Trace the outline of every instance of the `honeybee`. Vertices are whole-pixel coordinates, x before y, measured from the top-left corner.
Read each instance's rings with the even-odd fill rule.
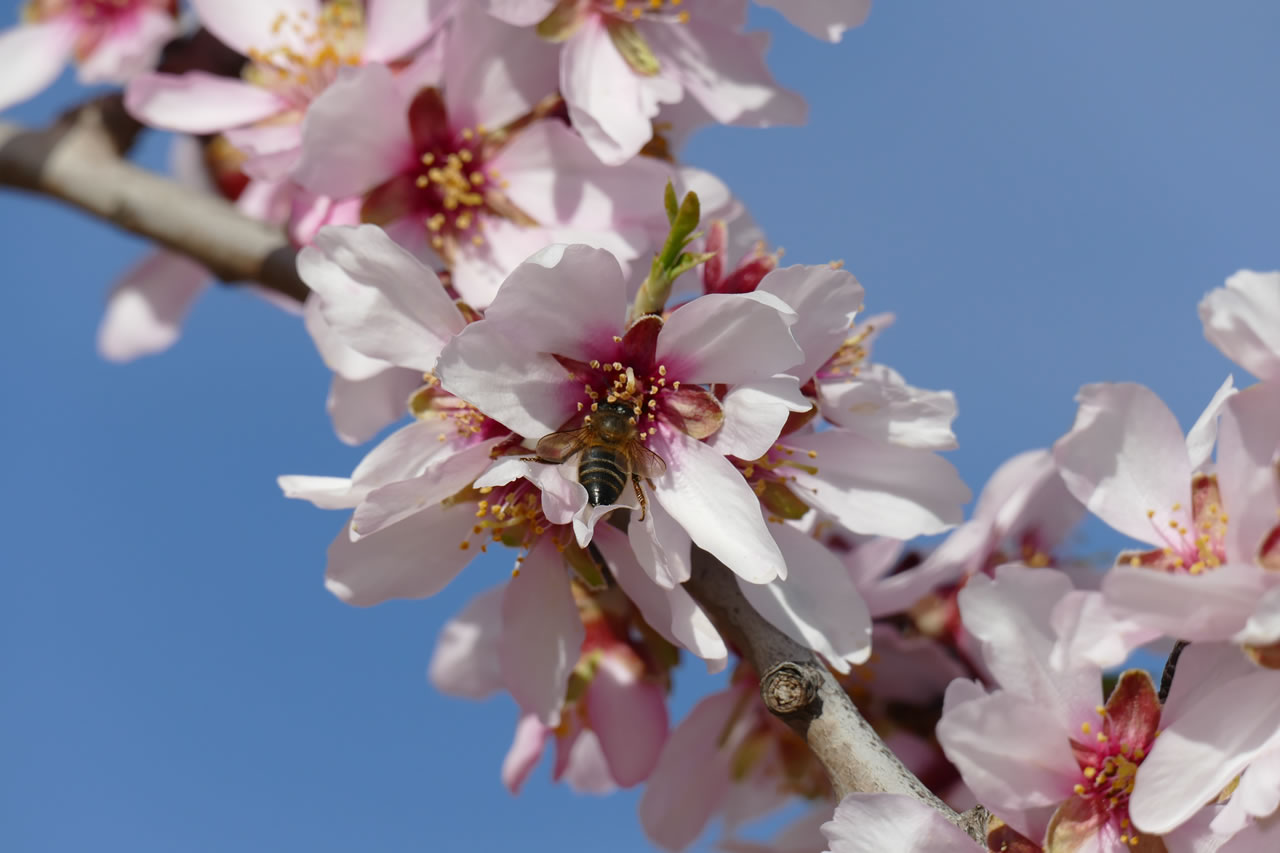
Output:
[[[647,510],[647,503],[640,484],[640,478],[658,478],[666,472],[665,460],[641,444],[634,407],[623,402],[599,402],[580,428],[552,433],[539,440],[535,449],[537,456],[529,460],[555,464],[564,462],[579,453],[578,480],[587,492],[589,505],[595,506],[615,503],[630,479],[640,504],[643,519]]]

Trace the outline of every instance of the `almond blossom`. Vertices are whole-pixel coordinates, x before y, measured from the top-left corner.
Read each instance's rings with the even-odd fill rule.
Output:
[[[994,580],[976,575],[959,595],[964,626],[979,640],[985,662],[999,686],[989,693],[976,683],[959,679],[949,687],[937,734],[944,750],[979,800],[1016,832],[1053,850],[1128,850],[1209,851],[1226,839],[1208,829],[1215,812],[1203,808],[1194,819],[1156,838],[1136,829],[1130,815],[1130,798],[1161,723],[1161,706],[1148,674],[1135,670],[1124,673],[1104,705],[1101,693],[1101,670],[1085,661],[1071,660],[1062,668],[1051,661],[1055,637],[1050,626],[1052,606],[1071,590],[1070,580],[1059,571],[1011,566],[997,568]]]
[[[1068,488],[1098,516],[1120,532],[1156,547],[1147,551],[1122,553],[1103,581],[1101,598],[1077,595],[1056,617],[1067,644],[1078,644],[1082,652],[1103,665],[1117,664],[1132,648],[1162,634],[1193,641],[1236,640],[1260,649],[1280,639],[1263,630],[1263,636],[1250,636],[1250,620],[1272,621],[1268,591],[1276,586],[1274,574],[1265,568],[1277,561],[1276,509],[1280,504],[1274,467],[1279,441],[1274,426],[1280,422],[1280,396],[1274,383],[1264,383],[1231,395],[1227,384],[1185,439],[1175,417],[1153,392],[1137,384],[1087,385],[1078,396],[1081,405],[1074,428],[1055,445],[1055,456]],[[1213,447],[1212,432],[1218,433],[1216,473],[1199,473]],[[1212,427],[1212,413],[1220,411],[1221,427]]]
[[[0,62],[6,70],[0,85],[0,110],[35,96],[55,81],[69,60],[76,60],[80,84],[122,83],[156,64],[163,47],[177,33],[177,0],[31,0],[22,7],[23,23],[0,33]]]
[[[666,462],[666,473],[645,489],[652,495],[643,522],[630,525],[633,548],[653,580],[669,587],[688,578],[688,541],[711,553],[748,581],[761,584],[786,575],[786,565],[765,524],[756,497],[731,463],[717,449],[700,440],[716,433],[725,417],[721,404],[705,385],[744,383],[771,378],[803,357],[787,326],[792,313],[776,299],[751,294],[703,296],[676,309],[667,319],[646,315],[629,324],[626,283],[616,259],[606,251],[580,246],[552,246],[533,256],[512,273],[480,322],[472,324],[446,346],[436,370],[441,386],[519,435],[534,439],[581,421],[597,400],[623,401],[635,407],[643,442]],[[581,485],[568,481],[576,505],[574,521],[580,545],[588,543],[597,519],[612,507],[590,507]],[[636,506],[630,490],[623,490],[625,505]]]
[[[137,77],[126,90],[126,107],[142,122],[158,128],[193,134],[226,133],[231,143],[250,155],[244,169],[255,178],[276,179],[289,175],[300,153],[303,120],[313,100],[339,78],[341,71],[369,62],[388,63],[411,54],[441,25],[454,0],[370,0],[365,4],[336,0],[192,0],[201,24],[228,46],[249,58],[240,81],[195,70],[181,75],[148,74]]]
[[[1199,310],[1206,338],[1229,358],[1261,379],[1280,379],[1280,272],[1260,273],[1243,269],[1227,279],[1225,287],[1210,292],[1200,303]]]
[[[488,0],[489,12],[511,24],[532,28],[549,42],[562,43],[558,84],[568,106],[570,120],[597,155],[607,163],[622,163],[635,156],[652,137],[652,121],[662,105],[692,97],[718,123],[763,126],[801,123],[806,113],[803,99],[776,86],[762,58],[768,39],[757,33],[743,33],[748,0],[658,0]]]
[[[554,53],[524,32],[479,12],[459,13],[446,35],[437,79],[421,78],[420,87],[403,85],[386,66],[369,65],[345,75],[314,102],[305,125],[295,180],[321,198],[355,199],[362,219],[383,225],[399,243],[450,268],[452,285],[473,308],[485,308],[508,273],[529,255],[552,242],[584,242],[604,246],[626,261],[650,247],[651,220],[662,218],[652,190],[668,180],[669,165],[646,157],[614,168],[597,161],[577,134],[547,111],[555,107]]]
[[[594,592],[575,582],[571,587],[584,630],[580,653],[569,680],[557,723],[550,727],[532,713],[524,713],[517,724],[515,738],[502,769],[503,782],[513,793],[519,790],[540,759],[548,742],[555,744],[554,779],[564,779],[574,791],[601,794],[642,782],[652,771],[667,733],[666,693],[669,682],[670,650],[653,647],[664,643],[650,631],[646,633],[635,609],[615,587]],[[504,613],[521,604],[507,603],[505,597],[520,592],[512,584],[483,592],[443,628],[429,669],[433,685],[449,694],[480,700],[512,683],[520,685],[529,650],[504,643]]]
[[[837,806],[832,819],[822,825],[821,830],[827,841],[829,853],[882,853],[887,850],[903,853],[978,853],[983,849],[936,810],[911,797],[894,794],[868,794],[856,793],[846,796]],[[1005,848],[1010,853],[1039,853],[1039,846],[1033,846],[1028,850],[1014,846]]]

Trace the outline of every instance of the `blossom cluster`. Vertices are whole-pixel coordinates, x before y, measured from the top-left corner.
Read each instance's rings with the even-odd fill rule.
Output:
[[[970,492],[942,453],[956,447],[954,395],[916,387],[871,354],[893,315],[864,315],[865,288],[838,262],[786,266],[721,180],[676,159],[683,139],[708,123],[765,126],[803,122],[804,101],[773,81],[762,36],[745,29],[748,0],[193,0],[187,20],[169,0],[33,0],[23,24],[0,34],[0,59],[19,70],[0,85],[0,107],[31,97],[75,58],[83,82],[121,82],[125,107],[143,125],[178,133],[177,172],[287,234],[309,293],[300,318],[333,377],[327,407],[339,439],[354,445],[382,436],[348,477],[283,475],[283,493],[346,514],[327,552],[326,588],[352,606],[433,596],[490,549],[510,555],[510,577],[477,597],[443,627],[429,670],[438,689],[468,699],[508,693],[520,710],[500,777],[515,793],[551,750],[554,778],[585,794],[645,784],[638,814],[647,834],[666,850],[682,850],[719,818],[727,851],[979,850],[937,810],[896,794],[853,794],[842,801],[801,736],[768,711],[755,689],[760,676],[685,585],[709,567],[724,567],[752,607],[778,631],[816,654],[887,745],[926,786],[957,810],[979,803],[990,811],[989,850],[1269,852],[1280,832],[1280,272],[1238,272],[1199,305],[1206,338],[1259,381],[1239,388],[1229,376],[1187,433],[1155,393],[1136,383],[1102,383],[1081,388],[1076,422],[1051,446],[1013,455],[992,476],[966,519]],[[160,251],[114,288],[98,341],[105,356],[123,361],[168,348],[211,274],[187,258]],[[834,42],[868,17],[866,0],[759,0],[816,38]],[[1087,513],[1140,544],[1100,569],[1067,555],[1065,543]],[[677,666],[691,655],[727,682],[673,726],[666,702]],[[160,58],[198,26],[238,56],[238,74]],[[769,846],[738,838],[739,826],[800,798],[813,808]],[[1108,675],[1139,649],[1167,651],[1176,639],[1163,685],[1138,668]],[[929,548],[911,540],[947,533]]]

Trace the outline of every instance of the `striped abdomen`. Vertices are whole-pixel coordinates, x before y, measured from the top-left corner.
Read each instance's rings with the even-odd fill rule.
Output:
[[[602,445],[587,447],[581,454],[578,471],[578,480],[587,492],[589,502],[592,506],[614,504],[621,494],[627,482],[629,473],[625,455],[617,449]]]

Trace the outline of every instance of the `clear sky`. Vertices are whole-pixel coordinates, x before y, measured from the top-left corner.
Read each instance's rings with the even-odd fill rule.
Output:
[[[423,676],[437,628],[475,592],[506,577],[509,557],[481,560],[436,599],[356,610],[336,602],[321,586],[324,551],[343,519],[279,497],[277,473],[346,474],[363,452],[337,443],[322,411],[328,377],[297,320],[243,293],[220,289],[203,300],[174,351],[124,368],[99,362],[92,343],[107,286],[145,247],[47,202],[1,193],[4,310],[0,570],[0,849],[17,853],[228,851],[649,851],[634,815],[635,792],[601,800],[575,797],[539,770],[519,799],[505,794],[497,775],[516,713],[508,698],[475,705],[436,695]],[[737,191],[790,262],[845,261],[867,288],[869,309],[899,314],[877,353],[915,384],[958,393],[960,449],[950,455],[975,490],[1003,458],[1051,442],[1071,425],[1075,389],[1089,381],[1130,379],[1151,385],[1189,425],[1232,366],[1203,340],[1194,306],[1236,268],[1280,268],[1280,172],[1276,168],[1279,5],[1272,1],[884,2],[839,46],[816,43],[762,10],[751,21],[774,32],[773,65],[779,78],[809,96],[812,120],[804,129],[707,131],[692,142],[686,159],[717,172]],[[41,122],[78,96],[67,81],[10,117]],[[682,712],[713,682],[691,669],[682,670],[675,706]],[[143,163],[161,166],[166,143],[153,136],[139,150]],[[1113,548],[1119,543],[1096,528],[1082,548]],[[3,0],[0,17],[12,21],[19,4]]]

